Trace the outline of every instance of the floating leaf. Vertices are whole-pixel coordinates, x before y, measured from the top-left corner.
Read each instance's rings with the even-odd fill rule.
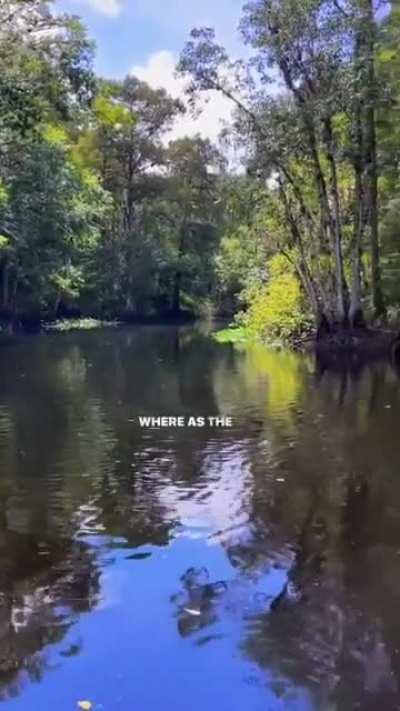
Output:
[[[84,700],[82,701],[78,701],[78,707],[84,711],[91,711],[92,707],[92,703],[90,701]]]
[[[190,608],[184,608],[184,611],[189,614],[193,616],[199,616],[201,615],[201,611],[196,609]]]

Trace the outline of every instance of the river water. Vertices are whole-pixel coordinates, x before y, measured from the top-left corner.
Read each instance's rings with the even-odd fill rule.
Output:
[[[0,356],[0,707],[12,711],[77,711],[79,701],[89,701],[95,711],[234,711],[400,709],[400,378],[388,363],[326,369],[311,356],[273,352],[261,346],[220,345],[196,328],[140,327],[27,338],[2,346]],[[138,416],[232,417],[232,426],[213,426],[152,428],[139,426]]]

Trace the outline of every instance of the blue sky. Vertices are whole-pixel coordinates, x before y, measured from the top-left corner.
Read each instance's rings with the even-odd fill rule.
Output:
[[[56,6],[66,11],[81,16],[89,30],[89,34],[96,40],[98,48],[96,66],[99,73],[110,76],[120,76],[128,72],[133,65],[146,64],[151,56],[159,51],[169,51],[177,57],[192,27],[205,25],[214,27],[220,40],[235,54],[238,49],[238,38],[236,30],[240,16],[243,0],[57,0]]]
[[[174,70],[179,54],[193,27],[210,26],[215,28],[218,40],[226,46],[232,56],[240,56],[241,45],[237,30],[244,0],[56,0],[55,5],[57,9],[80,16],[88,29],[89,36],[97,43],[96,70],[100,75],[117,78],[132,72],[155,88],[162,86],[172,95],[184,99],[184,86],[182,80],[176,78]],[[214,93],[203,106],[203,111],[195,121],[189,113],[178,121],[169,135],[168,139],[199,133],[216,141],[223,122],[229,120],[232,108],[229,102]]]

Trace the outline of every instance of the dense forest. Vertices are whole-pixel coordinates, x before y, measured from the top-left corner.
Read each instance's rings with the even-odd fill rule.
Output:
[[[284,339],[320,324],[356,325],[396,321],[400,311],[400,120],[400,11],[395,2],[364,0],[253,0],[244,7],[240,27],[246,61],[231,60],[210,28],[195,29],[182,52],[177,71],[187,80],[188,106],[130,75],[118,81],[96,76],[93,66],[95,48],[79,18],[58,13],[50,3],[38,0],[0,1],[0,321],[6,328],[72,315],[87,315],[110,319],[166,318],[210,314],[231,317],[251,334]],[[232,124],[223,129],[218,146],[199,136],[166,141],[174,121],[203,95],[219,91],[232,102]]]

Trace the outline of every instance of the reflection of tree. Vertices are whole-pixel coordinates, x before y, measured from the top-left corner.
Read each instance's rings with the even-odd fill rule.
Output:
[[[394,415],[399,402],[398,382],[384,363],[351,363],[343,370],[336,362],[334,369],[319,365],[313,375],[310,360],[268,353],[258,348],[246,350],[236,363],[235,379],[223,368],[215,370],[215,386],[220,406],[229,393],[234,408],[245,415],[241,433],[250,473],[246,498],[248,521],[245,532],[227,528],[219,537],[235,572],[222,595],[202,605],[201,588],[188,600],[184,587],[176,600],[179,629],[194,636],[207,625],[211,637],[216,623],[226,617],[232,595],[243,614],[243,650],[286,689],[308,688],[313,694],[318,710],[336,704],[338,709],[396,709],[400,684],[400,626],[394,612],[400,603],[399,527],[395,502],[400,500],[400,484],[394,463],[400,461],[400,443],[396,430],[398,423]],[[258,580],[266,580],[267,593],[257,598]],[[282,584],[274,588],[273,568],[281,571]],[[258,428],[259,412],[266,411],[264,423]],[[257,415],[257,428],[248,427]],[[186,607],[201,613],[192,617]]]
[[[395,458],[392,448],[400,446],[394,433],[395,419],[389,412],[397,402],[398,387],[384,366],[375,365],[354,371],[325,371],[316,388],[297,386],[297,400],[291,407],[291,429],[284,417],[268,418],[268,447],[264,468],[251,452],[253,481],[250,518],[257,529],[253,540],[248,540],[237,556],[237,543],[228,543],[228,553],[247,575],[251,561],[267,572],[273,550],[294,551],[287,563],[285,583],[262,612],[255,612],[245,634],[243,649],[273,676],[286,684],[309,688],[313,693],[317,708],[326,708],[334,702],[339,709],[397,708],[400,674],[399,654],[400,628],[393,612],[399,605],[400,562],[398,558],[399,526],[391,502],[400,499],[400,481],[390,476]],[[264,540],[265,558],[253,556],[260,539]],[[298,367],[298,378],[304,378],[305,371]]]
[[[309,365],[307,359],[303,360],[293,353],[287,352],[278,354],[256,343],[252,348],[246,347],[237,357],[230,368],[222,361],[214,376],[215,387],[219,403],[223,402],[229,393],[234,409],[231,414],[244,419],[245,414],[249,418],[253,418],[257,411],[265,412],[270,417],[280,421],[282,429],[289,433],[296,418],[296,408],[300,406],[302,398]]]
[[[96,604],[101,566],[100,552],[89,545],[89,536],[100,535],[103,546],[166,545],[182,518],[206,511],[212,523],[212,544],[222,546],[231,565],[231,579],[218,581],[203,571],[185,571],[173,602],[179,634],[204,643],[219,633],[215,623],[232,615],[241,616],[242,651],[290,689],[300,685],[313,691],[317,709],[337,700],[338,709],[371,708],[372,699],[390,711],[399,670],[400,626],[393,613],[400,602],[399,524],[396,502],[400,500],[398,423],[394,415],[399,403],[396,375],[379,364],[348,370],[344,374],[327,369],[316,372],[310,358],[268,352],[258,346],[234,357],[232,349],[218,347],[186,330],[141,329],[107,335],[82,334],[38,341],[4,356],[9,377],[0,383],[0,497],[4,516],[0,522],[0,671],[7,692],[22,682],[24,673],[39,676],[46,668],[46,646],[61,639],[80,613]],[[134,421],[138,414],[233,414],[234,430],[205,430],[144,431]],[[65,657],[79,652],[79,644],[64,650]]]
[[[0,585],[0,698],[17,693],[26,675],[33,680],[40,680],[46,667],[46,651],[47,646],[61,641],[80,613],[91,610],[96,604],[99,591],[99,571],[95,556],[85,544],[69,541],[39,541],[32,536],[19,534],[9,530],[2,525],[0,531],[0,558],[1,562]],[[66,650],[66,655],[80,652],[78,645],[75,650]]]
[[[182,587],[182,591],[172,597],[172,602],[176,605],[177,611],[177,623],[179,632],[182,637],[185,637],[211,625],[217,620],[216,604],[220,597],[224,594],[228,587],[226,581],[211,581],[208,570],[205,568],[198,569],[190,568],[181,576]]]
[[[212,385],[204,370],[204,362],[210,363],[216,348],[203,338],[193,338],[187,330],[141,329],[100,335],[87,333],[45,338],[12,346],[2,354],[8,377],[0,382],[0,499],[2,515],[0,523],[0,684],[4,694],[17,693],[25,674],[38,679],[46,670],[46,646],[62,640],[81,612],[91,609],[99,596],[100,550],[89,545],[87,536],[100,534],[107,545],[139,546],[145,544],[166,545],[176,524],[177,514],[174,500],[170,502],[160,495],[170,485],[184,488],[199,476],[197,457],[208,434],[200,431],[165,433],[141,431],[133,421],[138,414],[192,414],[199,396],[200,413],[217,414]],[[79,653],[79,644],[63,651],[65,657]],[[182,356],[182,368],[176,363]]]

